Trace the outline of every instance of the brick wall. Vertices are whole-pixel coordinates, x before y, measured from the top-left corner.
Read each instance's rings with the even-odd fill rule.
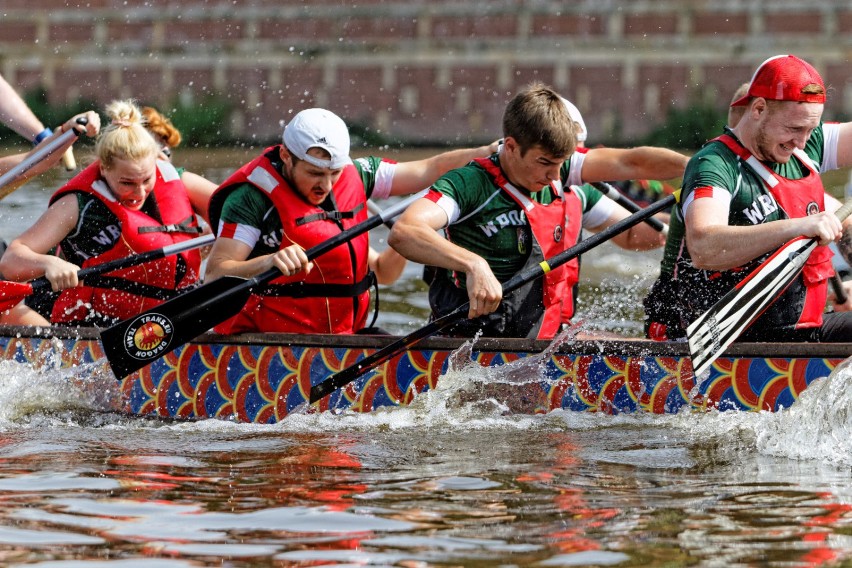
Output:
[[[202,101],[208,94],[228,99],[234,110],[229,128],[238,135],[272,139],[280,133],[280,123],[299,109],[314,105],[326,106],[350,121],[412,143],[485,141],[499,136],[502,107],[517,89],[533,79],[551,84],[581,109],[591,133],[590,141],[633,140],[661,124],[669,109],[708,100],[723,109],[737,85],[748,79],[755,65],[772,54],[793,52],[819,67],[831,88],[826,118],[852,117],[852,67],[846,58],[852,43],[852,6],[841,0],[812,0],[808,2],[749,0],[583,0],[403,1],[381,0],[122,1],[116,0],[4,0],[0,5],[0,71],[23,92],[43,84],[54,103],[85,97],[104,103],[116,97],[135,97],[141,102],[165,107],[179,96],[184,101]]]

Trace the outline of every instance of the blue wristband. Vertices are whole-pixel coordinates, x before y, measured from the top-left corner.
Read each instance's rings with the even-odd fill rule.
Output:
[[[37,145],[41,143],[45,139],[53,134],[52,130],[49,128],[45,128],[43,131],[36,135],[33,141],[33,145]]]

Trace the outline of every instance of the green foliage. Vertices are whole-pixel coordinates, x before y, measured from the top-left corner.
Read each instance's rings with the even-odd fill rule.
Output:
[[[663,125],[651,132],[643,142],[645,144],[683,150],[696,150],[709,140],[721,134],[727,118],[727,114],[708,104],[703,103],[694,105],[684,109],[671,108]]]
[[[228,126],[228,118],[231,112],[231,104],[222,98],[211,95],[190,104],[178,102],[170,107],[157,109],[169,117],[174,125],[179,130],[189,146],[195,147],[204,146],[222,146],[229,145],[235,142]]]

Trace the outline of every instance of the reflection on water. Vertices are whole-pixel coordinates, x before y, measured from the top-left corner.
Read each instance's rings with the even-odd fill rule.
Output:
[[[0,362],[0,564],[14,566],[305,566],[326,565],[443,566],[820,566],[852,562],[852,420],[852,370],[839,367],[831,379],[814,383],[791,409],[778,413],[726,413],[608,416],[555,411],[545,415],[517,415],[509,405],[494,403],[515,391],[517,404],[536,404],[523,398],[533,357],[493,374],[473,365],[460,366],[408,407],[385,408],[370,414],[293,414],[278,425],[235,424],[213,419],[189,424],[117,415],[115,383],[95,365],[60,371],[45,352],[45,364],[37,370],[14,362]],[[605,247],[582,264],[590,284],[583,290],[581,312],[588,325],[638,334],[636,304],[657,266],[653,255],[626,255]],[[415,328],[424,322],[426,307],[419,266],[410,265],[402,282],[382,291],[382,325],[394,330]],[[0,236],[10,240],[36,218],[59,178],[41,187],[30,185],[0,202]],[[217,181],[256,152],[238,150],[201,156],[179,153],[190,168]]]
[[[293,414],[277,425],[236,424],[215,419],[191,423],[132,418],[111,412],[92,389],[56,380],[56,370],[29,374],[8,365],[0,369],[0,383],[13,385],[18,374],[28,379],[2,391],[0,403],[8,409],[0,421],[0,557],[4,565],[84,565],[90,560],[162,561],[164,566],[227,565],[235,566],[340,564],[411,566],[583,566],[775,565],[812,567],[852,556],[851,424],[842,409],[852,405],[852,371],[845,365],[830,379],[816,382],[792,409],[776,413],[688,413],[666,416],[642,414],[612,416],[555,411],[545,415],[521,415],[456,396],[472,384],[498,382],[523,394],[532,358],[510,363],[521,368],[491,375],[471,364],[449,372],[434,390],[421,394],[412,406],[387,408],[368,414]],[[835,452],[825,454],[820,439],[833,442]]]

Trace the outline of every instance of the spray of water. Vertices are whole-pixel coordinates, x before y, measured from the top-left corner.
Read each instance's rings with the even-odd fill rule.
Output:
[[[63,360],[66,356],[65,349],[61,341],[55,340],[51,348],[41,352],[37,361],[26,363],[10,360],[0,361],[0,423],[18,423],[28,420],[34,415],[57,415],[66,413],[107,412],[117,411],[123,406],[119,385],[110,371],[105,360],[63,368]]]

